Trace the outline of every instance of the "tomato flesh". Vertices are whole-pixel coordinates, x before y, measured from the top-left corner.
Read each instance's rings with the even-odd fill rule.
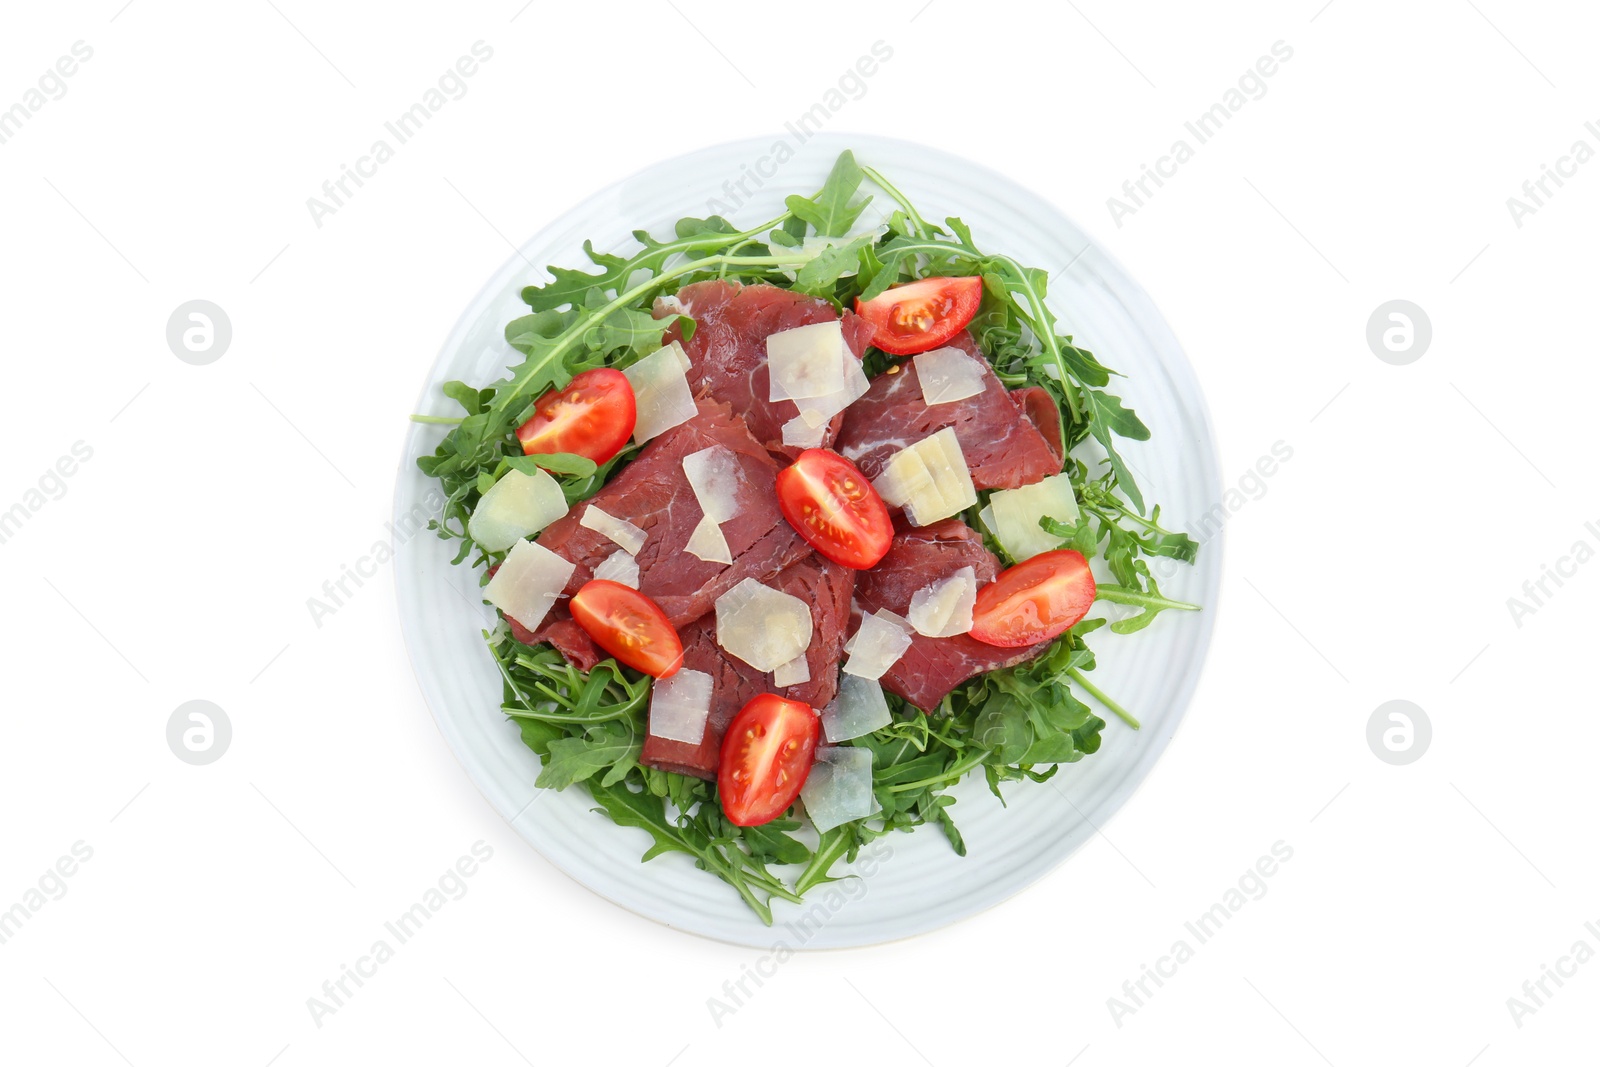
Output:
[[[968,325],[976,314],[982,299],[983,283],[980,277],[930,277],[893,287],[867,302],[857,299],[854,311],[877,328],[871,344],[892,355],[906,355],[928,351],[943,345]]]
[[[830,450],[808,449],[776,476],[779,508],[786,519],[816,551],[834,562],[852,569],[867,569],[878,563],[889,550],[893,529],[887,507],[873,486],[852,463]]]
[[[598,464],[608,461],[625,447],[634,430],[636,419],[636,401],[632,387],[625,375],[613,368],[596,368],[579,373],[562,389],[548,392],[536,403],[534,415],[518,429],[517,435],[525,454],[571,453],[586,457]]]
[[[732,720],[725,733],[720,752],[718,790],[725,816],[735,825],[750,826],[765,824],[783,814],[794,802],[810,772],[820,731],[820,718],[808,704],[765,693],[749,701]]]
[[[995,580],[978,591],[974,609],[974,624],[969,636],[979,641],[997,647],[1024,647],[1055,638],[1084,618],[1095,601],[1096,586],[1086,558],[1078,551],[1064,549],[1042,553],[1003,571]]]
[[[603,649],[623,664],[657,678],[669,677],[681,668],[683,660],[683,649],[680,637],[657,604],[647,596],[623,584],[608,580],[596,579],[588,582],[570,599],[569,607],[574,620]]]

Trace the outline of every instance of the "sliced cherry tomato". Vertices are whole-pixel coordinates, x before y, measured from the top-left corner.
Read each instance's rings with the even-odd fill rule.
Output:
[[[517,430],[517,435],[525,454],[571,453],[587,457],[598,464],[606,462],[622,450],[635,429],[636,401],[631,385],[625,375],[613,368],[596,368],[579,373],[561,390],[548,392],[535,404],[535,414]]]
[[[621,663],[657,678],[669,677],[681,668],[683,660],[683,648],[679,636],[657,604],[642,593],[618,582],[596,579],[588,582],[570,599],[569,607],[573,618],[592,639]]]
[[[794,802],[811,769],[820,730],[820,718],[808,704],[765,693],[750,700],[733,719],[725,732],[720,754],[718,789],[725,815],[734,825],[751,826],[767,823],[785,812]]]
[[[856,300],[854,312],[877,327],[871,344],[892,355],[907,355],[931,350],[944,344],[969,324],[977,312],[982,299],[983,283],[980,277],[930,277],[893,287],[869,301]]]
[[[881,560],[890,547],[893,530],[887,507],[871,484],[852,463],[830,450],[810,449],[802,452],[793,464],[778,473],[776,485],[780,510],[791,525],[821,554],[839,564],[857,570],[871,568]]]
[[[969,635],[978,641],[998,647],[1024,647],[1055,638],[1082,619],[1094,603],[1097,589],[1086,558],[1075,550],[1056,550],[1039,554],[1002,572],[995,580],[978,591],[974,609],[974,623]]]

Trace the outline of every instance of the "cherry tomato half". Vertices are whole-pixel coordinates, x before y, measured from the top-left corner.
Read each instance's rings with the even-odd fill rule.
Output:
[[[598,464],[606,462],[622,450],[634,431],[636,420],[636,401],[630,382],[621,372],[611,368],[597,368],[578,373],[564,389],[547,392],[535,405],[535,414],[517,430],[517,435],[525,454],[571,453],[587,457]]]
[[[574,620],[602,648],[623,664],[657,678],[669,677],[681,668],[683,660],[683,648],[679,636],[657,604],[643,593],[617,582],[597,578],[588,582],[570,599],[569,607]]]
[[[725,816],[735,825],[750,826],[765,824],[784,813],[794,802],[811,769],[820,730],[820,718],[808,704],[765,693],[750,700],[732,720],[725,733],[720,754],[718,790]]]
[[[928,351],[943,345],[969,324],[978,310],[982,299],[983,283],[980,277],[930,277],[893,287],[869,301],[856,300],[855,313],[873,324],[876,330],[871,344],[892,355],[906,355]]]
[[[995,580],[978,591],[970,637],[997,647],[1024,647],[1055,638],[1082,619],[1094,603],[1097,589],[1086,558],[1077,551],[1061,549],[1039,554],[1002,572]]]
[[[830,450],[808,449],[778,474],[776,485],[780,510],[791,525],[822,555],[843,566],[860,570],[876,565],[889,550],[893,529],[887,507],[871,484],[852,463]]]

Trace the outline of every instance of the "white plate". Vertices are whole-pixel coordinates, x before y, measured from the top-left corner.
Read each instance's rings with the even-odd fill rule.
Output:
[[[1145,728],[1135,733],[1109,715],[1100,752],[1062,770],[1050,784],[1010,784],[1003,809],[978,778],[957,787],[953,813],[969,847],[967,858],[956,857],[936,827],[881,838],[871,874],[817,890],[805,909],[775,901],[775,927],[766,929],[729,887],[678,853],[640,864],[648,835],[612,825],[579,787],[559,793],[534,789],[540,763],[498,709],[501,682],[479,636],[489,617],[471,569],[450,566],[451,546],[426,534],[409,538],[396,556],[398,599],[410,658],[440,730],[477,786],[520,834],[563,871],[618,905],[682,930],[755,947],[844,947],[887,941],[934,929],[996,904],[1043,876],[1082,844],[1130,797],[1171,739],[1199,677],[1214,618],[1220,569],[1220,537],[1206,544],[1196,567],[1180,567],[1161,583],[1167,593],[1208,606],[1200,614],[1167,613],[1139,635],[1120,637],[1103,630],[1091,638],[1100,661],[1093,680],[1141,716]],[[525,311],[518,292],[533,277],[527,263],[584,266],[583,240],[602,250],[632,250],[630,232],[641,227],[665,237],[678,217],[721,211],[745,227],[779,214],[785,194],[814,192],[845,147],[897,185],[930,221],[957,214],[970,225],[979,246],[1051,271],[1050,302],[1067,331],[1108,365],[1129,375],[1114,386],[1153,431],[1153,441],[1123,446],[1149,501],[1160,502],[1170,529],[1200,519],[1221,497],[1220,477],[1206,405],[1188,362],[1149,299],[1115,262],[1047,202],[990,170],[920,145],[863,135],[816,134],[775,170],[771,138],[723,144],[658,164],[590,198],[532,239],[497,271],[451,332],[424,385],[417,411],[442,414],[452,407],[437,390],[447,379],[487,385],[519,356],[503,341],[503,324]],[[444,430],[417,424],[407,439],[396,495],[397,526],[426,499],[430,486],[413,461],[433,451]]]

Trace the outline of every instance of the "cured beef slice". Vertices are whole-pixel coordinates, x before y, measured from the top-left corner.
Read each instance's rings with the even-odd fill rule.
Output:
[[[547,642],[557,649],[570,664],[586,672],[608,656],[571,617],[564,606],[551,612],[554,616],[558,609],[562,617],[547,619],[537,633],[528,630],[514,619],[506,616],[512,636],[522,643],[531,645]]]
[[[826,300],[764,284],[749,285],[719,280],[691,283],[676,294],[676,300],[658,301],[655,312],[658,318],[680,313],[694,318],[696,326],[690,339],[683,342],[681,324],[674,322],[664,335],[664,344],[679,340],[690,361],[689,385],[696,398],[710,398],[727,404],[746,420],[754,437],[775,452],[794,459],[802,449],[782,443],[782,425],[800,414],[793,401],[771,401],[765,342],[770,334],[842,318],[831,303]],[[858,359],[863,355],[875,327],[847,310],[841,320],[844,339]],[[837,415],[823,434],[823,448],[832,445],[843,417]]]
[[[704,737],[698,745],[647,736],[640,761],[643,765],[714,780],[723,735],[731,719],[752,698],[771,691],[819,709],[834,699],[856,573],[814,554],[785,570],[768,585],[806,601],[811,607],[814,634],[806,655],[811,677],[808,682],[785,688],[773,687],[771,677],[723,651],[717,643],[714,612],[701,617],[681,632],[685,653],[684,667],[708,673],[713,678],[712,703]]]
[[[748,576],[765,582],[812,551],[779,512],[775,488],[778,464],[724,404],[701,400],[698,416],[652,440],[638,457],[589,500],[579,504],[539,535],[536,542],[576,565],[564,594],[569,597],[591,579],[593,568],[619,548],[608,537],[579,524],[583,513],[591,504],[646,531],[647,540],[635,557],[640,567],[639,591],[651,597],[679,630],[708,612],[716,598]],[[703,561],[683,550],[703,513],[681,467],[684,456],[718,444],[733,452],[742,475],[734,518],[720,524],[734,561],[731,565]],[[534,642],[550,641],[577,666],[586,668],[602,657],[584,633],[573,624],[564,601],[558,602],[532,637]]]
[[[875,568],[858,573],[854,597],[863,613],[884,609],[906,617],[914,593],[966,566],[973,567],[979,588],[996,578],[1000,564],[977,533],[956,519],[949,519],[923,527],[898,530],[887,554]],[[1050,646],[1048,641],[1026,648],[1000,648],[984,644],[964,634],[949,638],[932,638],[913,633],[911,646],[880,680],[882,686],[926,712],[934,708],[956,685],[980,673],[1031,660]]]
[[[1059,419],[1054,401],[1045,389],[1035,387],[1009,392],[997,378],[968,332],[962,332],[950,341],[982,366],[984,392],[958,401],[930,406],[925,403],[914,360],[906,359],[872,381],[869,391],[844,412],[842,425],[833,447],[857,465],[870,480],[880,476],[894,453],[947,427],[953,427],[977,489],[1017,488],[1061,471],[1063,459]]]

